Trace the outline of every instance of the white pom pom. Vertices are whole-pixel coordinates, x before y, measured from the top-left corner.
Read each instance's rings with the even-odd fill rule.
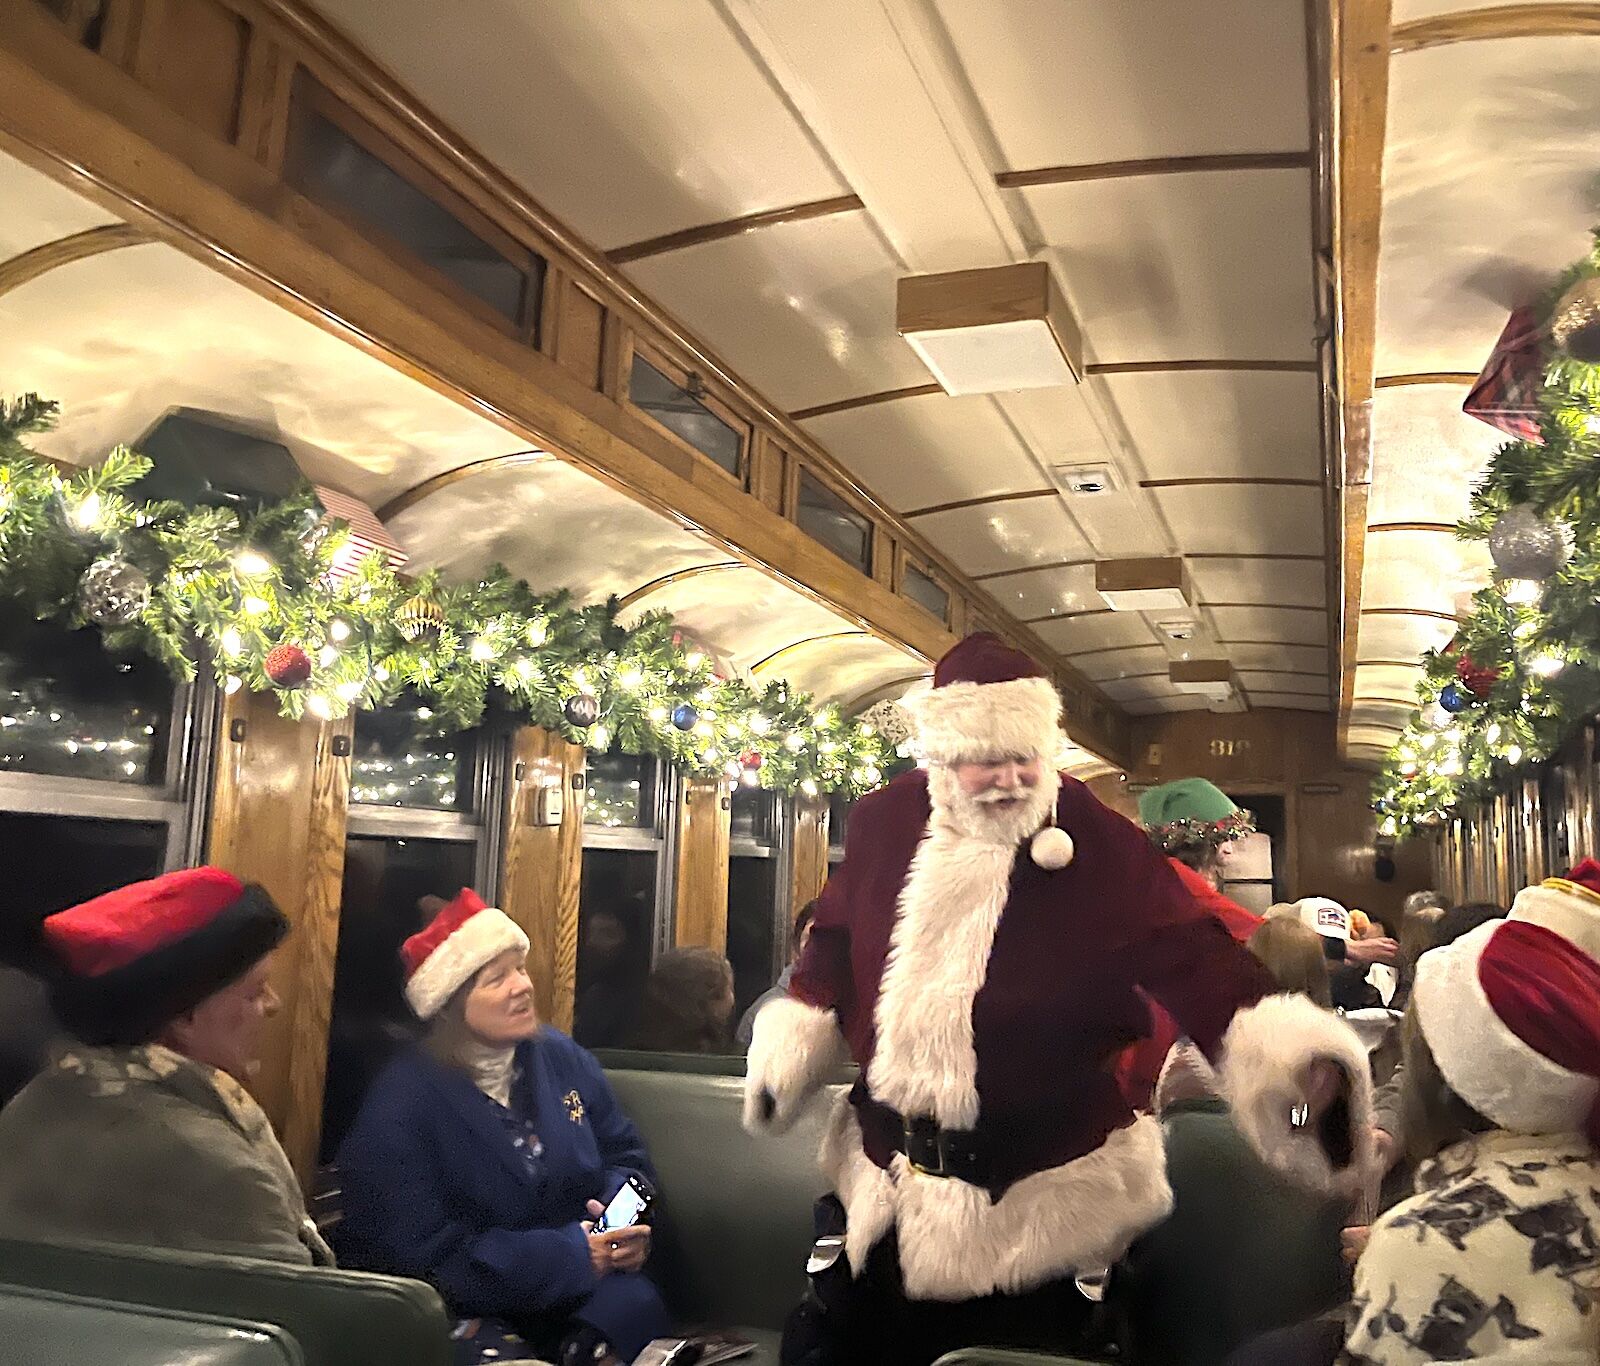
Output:
[[[1044,828],[1034,835],[1030,843],[1030,857],[1035,864],[1049,871],[1059,870],[1069,865],[1075,856],[1075,844],[1068,831],[1052,825]]]

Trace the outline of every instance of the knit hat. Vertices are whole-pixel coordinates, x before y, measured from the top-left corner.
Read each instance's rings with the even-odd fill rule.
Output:
[[[69,1031],[88,1045],[137,1044],[150,1041],[169,1023],[241,977],[283,940],[290,924],[265,891],[213,866],[175,871],[111,891],[44,919],[41,932],[63,969],[52,988],[58,1014]]]
[[[1348,943],[1352,937],[1352,913],[1341,904],[1328,898],[1308,897],[1294,903],[1296,911],[1302,922],[1322,936]]]
[[[526,955],[530,942],[525,932],[500,909],[489,907],[471,889],[463,889],[434,918],[425,929],[405,940],[400,951],[407,979],[405,989],[407,1000],[420,1019],[430,1020],[462,986],[494,958],[513,948]]]
[[[1197,776],[1173,781],[1142,793],[1139,802],[1140,821],[1158,845],[1169,853],[1184,847],[1203,843],[1217,845],[1250,833],[1255,828],[1250,814],[1240,809],[1215,785]]]
[[[1600,939],[1600,866],[1586,860],[1565,879],[1552,879],[1519,895],[1510,919],[1489,921],[1451,944],[1424,954],[1418,964],[1413,996],[1423,1034],[1447,1083],[1461,1098],[1496,1125],[1515,1132],[1538,1134],[1583,1130],[1600,1144],[1600,965],[1593,952]]]

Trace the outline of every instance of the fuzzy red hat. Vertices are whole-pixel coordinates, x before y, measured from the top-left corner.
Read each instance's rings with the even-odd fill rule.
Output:
[[[1413,995],[1423,1033],[1446,1081],[1466,1102],[1501,1128],[1532,1134],[1585,1130],[1600,1145],[1600,960],[1600,866],[1587,860],[1564,879],[1551,879],[1518,895],[1509,920],[1488,922],[1452,944],[1425,954],[1419,961]]]
[[[44,919],[42,934],[63,968],[53,994],[64,1025],[87,1044],[146,1043],[165,1025],[240,977],[282,941],[290,925],[265,891],[213,866],[179,870],[120,888]]]
[[[905,698],[904,704],[913,717],[920,751],[932,762],[948,764],[972,760],[1041,755],[1050,762],[1061,746],[1061,699],[1055,686],[1039,663],[987,632],[966,637],[936,664],[932,691]]]
[[[433,1018],[453,994],[494,958],[512,948],[525,955],[529,948],[528,935],[498,908],[489,907],[471,889],[464,889],[433,918],[427,927],[405,941],[400,952],[406,975],[406,996],[415,1013],[424,1021]]]

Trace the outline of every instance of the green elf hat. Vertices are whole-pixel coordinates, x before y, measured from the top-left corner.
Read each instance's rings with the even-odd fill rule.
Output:
[[[1255,827],[1251,814],[1240,809],[1217,787],[1204,779],[1193,777],[1179,780],[1151,789],[1141,795],[1139,803],[1140,820],[1155,842],[1167,853],[1198,844],[1218,845],[1251,833]]]

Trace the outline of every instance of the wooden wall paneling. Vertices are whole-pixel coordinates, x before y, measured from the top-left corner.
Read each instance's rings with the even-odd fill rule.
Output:
[[[334,739],[351,737],[354,722],[295,721],[279,716],[275,697],[241,692],[225,699],[208,838],[209,861],[265,888],[291,921],[291,933],[275,959],[273,979],[283,1007],[269,1025],[261,1068],[253,1087],[303,1182],[314,1169],[319,1135],[343,875],[350,760],[334,754]]]
[[[506,806],[501,908],[529,934],[530,943],[528,965],[541,1018],[570,1033],[574,1013],[582,858],[583,804],[573,782],[585,769],[585,751],[552,731],[530,726],[521,728],[512,741],[512,785]],[[541,787],[558,785],[564,793],[562,822],[557,827],[531,823]]]
[[[282,174],[288,132],[289,112],[295,69],[293,57],[266,29],[256,26],[251,29],[241,81],[238,105],[237,144],[242,151],[276,175]]]
[[[82,42],[87,35],[90,25],[101,16],[104,7],[103,0],[40,0],[46,9],[59,20],[75,40]]]
[[[603,386],[603,369],[605,353],[605,311],[603,305],[567,273],[551,271],[551,276],[559,278],[558,309],[554,330],[554,354],[557,362],[590,388],[599,391]],[[547,293],[552,291],[547,278]]]
[[[685,781],[679,816],[675,894],[676,944],[681,947],[704,946],[726,951],[731,825],[731,801],[726,785],[719,781]]]
[[[794,819],[791,909],[794,914],[820,894],[828,876],[829,824],[829,800],[823,796],[812,798],[797,796],[794,800]]]
[[[751,455],[749,491],[764,506],[781,515],[785,513],[785,493],[788,459],[786,450],[766,431],[757,431]]]
[[[200,128],[223,141],[232,143],[238,129],[241,91],[251,33],[251,25],[231,7],[216,0],[143,0],[127,68],[135,79]]]

